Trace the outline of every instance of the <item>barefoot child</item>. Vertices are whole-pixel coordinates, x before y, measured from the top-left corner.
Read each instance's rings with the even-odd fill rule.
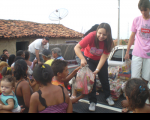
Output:
[[[135,78],[130,80],[129,80],[126,85],[125,90],[125,92],[126,98],[129,104],[129,109],[133,111],[135,113],[150,113],[150,106],[145,103],[148,98],[150,97],[149,90],[146,83],[143,80]]]
[[[3,79],[2,77],[1,84],[1,92],[2,90],[1,100],[5,105],[0,104],[0,109],[3,110],[9,110],[13,112],[14,113],[20,113],[21,109],[21,108],[18,104],[17,98],[16,97],[13,91],[13,90],[15,86],[15,78],[10,75],[7,76],[6,75]]]

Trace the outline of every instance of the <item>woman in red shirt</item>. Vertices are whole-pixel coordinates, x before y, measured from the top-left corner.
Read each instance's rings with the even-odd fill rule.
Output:
[[[84,65],[88,64],[90,69],[93,71],[94,75],[98,74],[98,76],[101,82],[106,99],[109,105],[114,105],[114,101],[112,99],[110,95],[110,88],[108,78],[108,64],[107,59],[110,52],[114,45],[113,42],[110,25],[106,23],[103,23],[98,26],[97,31],[92,32],[90,33],[86,36],[76,45],[74,49],[76,54],[81,60],[81,66],[86,66]],[[89,101],[90,101],[90,105],[89,110],[91,111],[95,111],[95,106],[97,102],[96,93],[96,83],[95,81],[92,92],[88,95]],[[84,56],[82,55],[81,50],[83,47],[84,49]],[[96,82],[96,79],[95,80]]]

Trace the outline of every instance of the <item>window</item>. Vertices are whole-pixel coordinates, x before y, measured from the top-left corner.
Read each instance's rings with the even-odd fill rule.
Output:
[[[119,49],[115,51],[113,55],[111,60],[116,61],[122,61],[122,49]],[[131,61],[132,59],[132,50],[130,50],[129,54]],[[123,57],[125,57],[126,49],[124,49],[124,53]],[[123,61],[125,61],[124,58]]]

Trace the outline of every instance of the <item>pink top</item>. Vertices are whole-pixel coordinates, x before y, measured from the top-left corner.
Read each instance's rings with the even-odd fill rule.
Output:
[[[47,107],[46,109],[38,113],[66,113],[67,111],[66,112],[68,105],[68,104],[64,102],[64,103],[57,105]]]
[[[132,25],[131,31],[136,33],[136,35],[134,47],[132,55],[133,54],[135,56],[141,57],[144,58],[149,58],[150,60],[150,56],[146,55],[149,54],[150,54],[150,18],[149,20],[145,20],[142,16],[138,16],[140,17],[135,18]]]

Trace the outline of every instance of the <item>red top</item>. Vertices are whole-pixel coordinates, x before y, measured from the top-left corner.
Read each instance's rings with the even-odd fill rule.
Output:
[[[94,41],[95,41],[96,31],[90,33],[82,39],[79,43],[82,48],[86,48],[84,50],[84,54],[85,56],[90,58],[94,60],[100,60],[101,56],[103,53],[108,55],[110,53],[108,52],[107,51],[104,47],[104,41],[99,41],[99,49],[96,48]]]

